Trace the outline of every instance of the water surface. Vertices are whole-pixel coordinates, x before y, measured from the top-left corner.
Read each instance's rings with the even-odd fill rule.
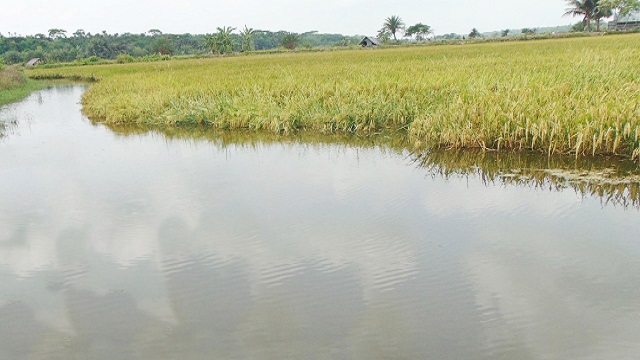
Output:
[[[0,119],[10,123],[0,141],[0,359],[597,359],[634,359],[640,352],[640,221],[637,165],[616,159],[548,158],[530,154],[488,154],[469,152],[433,152],[417,156],[406,151],[400,139],[382,136],[374,138],[296,136],[287,138],[210,132],[202,129],[114,129],[92,124],[79,113],[83,86],[61,86],[36,93],[21,103],[0,109]]]

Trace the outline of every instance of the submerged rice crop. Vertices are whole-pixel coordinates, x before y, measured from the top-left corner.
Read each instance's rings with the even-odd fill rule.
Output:
[[[389,130],[404,132],[415,146],[496,149],[531,149],[552,153],[595,154],[621,154],[637,159],[640,155],[640,34],[612,36],[500,43],[283,54],[175,61],[145,64],[129,64],[32,70],[31,77],[58,77],[93,78],[99,80],[83,97],[84,112],[94,121],[116,124],[200,124],[222,129],[241,128],[287,133],[303,129],[325,132],[344,132],[367,133]]]

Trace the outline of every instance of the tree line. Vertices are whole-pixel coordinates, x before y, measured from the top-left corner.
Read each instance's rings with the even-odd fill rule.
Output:
[[[408,39],[414,39],[417,41],[425,41],[429,35],[433,35],[434,31],[432,27],[421,22],[407,27],[403,20],[398,15],[394,15],[385,19],[385,20],[380,30],[378,31],[377,36],[380,41],[384,43],[389,42],[392,36],[395,42],[398,42],[397,34],[401,34]],[[436,38],[445,39],[455,39],[464,38],[466,36],[452,33],[450,34],[441,35]],[[467,36],[471,38],[481,37],[481,33],[474,27]],[[507,35],[510,30],[506,30]],[[530,31],[528,28],[526,32]]]
[[[16,34],[5,36],[0,33],[0,63],[9,64],[23,63],[33,58],[39,58],[49,63],[73,62],[83,59],[115,59],[119,57],[141,58],[160,55],[189,55],[222,54],[281,48],[348,46],[354,46],[362,39],[358,36],[346,36],[338,34],[321,34],[314,31],[303,33],[295,33],[284,31],[276,32],[252,29],[246,26],[239,30],[233,27],[224,26],[217,28],[215,33],[202,35],[182,34],[165,34],[156,28],[141,34],[109,34],[104,31],[94,34],[88,33],[81,29],[70,34],[64,29],[49,29],[46,34],[41,33],[29,36],[20,36]],[[564,0],[568,7],[563,16],[582,16],[582,21],[574,26],[574,31],[600,31],[602,20],[626,15],[632,12],[640,11],[640,0]],[[434,31],[431,26],[421,23],[407,26],[399,16],[394,15],[385,19],[383,24],[377,35],[382,42],[397,41],[399,36],[420,41],[426,40]],[[437,38],[450,39],[460,38],[459,34],[446,34]],[[474,27],[467,37],[472,38],[482,36]],[[536,31],[527,27],[521,31],[526,34]],[[510,30],[502,30],[502,36],[507,36]]]
[[[381,28],[377,34],[378,39],[384,42],[389,42],[392,36],[394,41],[398,41],[396,34],[403,33],[404,37],[411,38],[415,37],[416,41],[421,41],[426,40],[427,36],[433,33],[433,29],[428,25],[420,23],[407,27],[403,20],[398,15],[394,15],[386,18]]]
[[[564,0],[568,6],[564,16],[582,17],[582,29],[578,28],[575,30],[592,31],[592,21],[596,24],[596,31],[600,32],[601,23],[603,19],[612,18],[616,19],[620,16],[628,15],[633,12],[640,11],[640,0]]]
[[[251,29],[246,26],[237,33],[233,27],[218,27],[216,33],[203,35],[181,34],[165,34],[156,28],[141,34],[110,34],[104,31],[100,33],[92,34],[80,29],[70,34],[65,29],[50,29],[46,34],[42,33],[28,36],[8,35],[0,34],[0,59],[6,64],[23,63],[33,58],[40,58],[48,63],[62,63],[91,58],[100,59],[115,59],[119,56],[125,56],[139,58],[156,55],[191,55],[220,54],[260,50],[268,50],[283,47],[291,49],[302,47],[348,46],[357,44],[361,37],[336,34],[321,34],[314,31],[299,34],[283,31],[275,32]]]
[[[634,12],[640,11],[640,0],[564,0],[568,7],[562,16],[579,16],[583,18],[581,22],[575,25],[572,29],[574,31],[593,31],[592,22],[595,22],[595,30],[600,32],[602,20],[610,18],[616,19]],[[418,41],[422,41],[426,39],[428,35],[433,34],[434,30],[431,26],[420,23],[407,27],[403,20],[396,14],[385,19],[383,24],[377,35],[378,39],[383,42],[387,42],[391,40],[398,41],[398,35],[402,35],[410,39],[413,38]],[[467,36],[471,38],[481,37],[481,33],[474,27]],[[443,39],[465,37],[458,34],[447,34],[439,36]],[[528,34],[535,33],[535,29],[528,28],[521,29],[522,34]],[[501,30],[502,37],[509,36],[510,30]]]

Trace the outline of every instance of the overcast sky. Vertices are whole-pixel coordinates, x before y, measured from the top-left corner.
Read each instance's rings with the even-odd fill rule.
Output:
[[[0,9],[0,32],[6,36],[9,32],[24,35],[45,33],[52,28],[64,29],[71,33],[78,29],[93,33],[105,30],[110,33],[141,33],[155,28],[167,33],[184,33],[201,34],[215,32],[216,26],[231,26],[240,28],[246,25],[256,29],[276,31],[285,30],[299,33],[314,30],[324,33],[339,33],[347,35],[375,35],[386,17],[397,14],[409,25],[421,22],[432,26],[437,34],[454,33],[467,33],[474,27],[483,32],[510,28],[537,27],[564,25],[577,22],[578,18],[562,17],[566,6],[564,0],[497,0],[489,1],[467,0],[425,0],[421,1],[395,0],[227,0],[117,0],[105,1],[75,0],[3,0]]]

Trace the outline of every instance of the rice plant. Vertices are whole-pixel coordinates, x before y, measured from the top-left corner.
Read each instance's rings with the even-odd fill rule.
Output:
[[[575,155],[618,154],[635,159],[640,158],[640,34],[612,36],[479,44],[398,48],[393,49],[334,51],[217,58],[138,64],[123,64],[31,70],[31,77],[71,77],[99,80],[83,97],[84,111],[92,120],[112,124],[163,124],[174,125],[199,124],[218,129],[245,129],[289,133],[307,129],[326,133],[345,132],[369,134],[387,130],[404,133],[415,148],[531,149],[548,153],[570,153]]]

